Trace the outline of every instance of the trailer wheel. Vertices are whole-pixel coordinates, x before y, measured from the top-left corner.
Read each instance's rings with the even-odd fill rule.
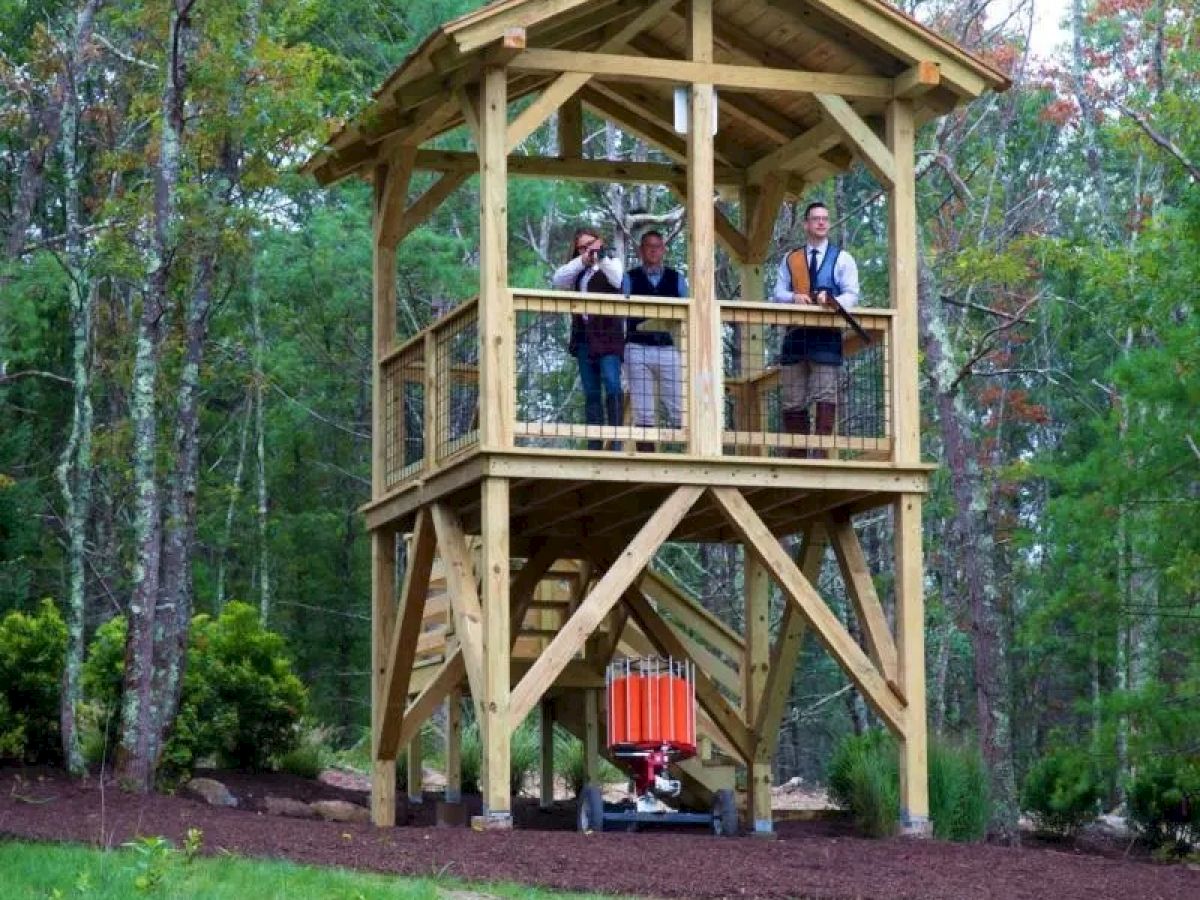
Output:
[[[578,799],[578,830],[582,832],[602,832],[604,828],[604,811],[602,794],[600,788],[594,785],[585,786]]]
[[[738,832],[738,816],[735,798],[733,791],[728,789],[717,790],[712,811],[712,825],[713,833],[718,836],[736,836]]]

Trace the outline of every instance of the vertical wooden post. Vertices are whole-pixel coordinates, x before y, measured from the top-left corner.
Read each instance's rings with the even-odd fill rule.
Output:
[[[920,449],[918,375],[917,265],[918,261],[914,158],[914,127],[913,104],[911,100],[896,99],[889,102],[886,113],[886,129],[887,145],[894,158],[895,182],[888,194],[890,301],[897,314],[893,322],[895,338],[891,346],[891,387],[892,421],[895,425],[894,461],[901,464],[919,462]]]
[[[691,86],[688,135],[687,208],[689,227],[689,281],[693,298],[688,318],[689,372],[689,451],[696,455],[720,456],[723,421],[723,369],[720,314],[715,291],[714,150],[712,126],[715,97],[713,85],[698,83]],[[713,61],[713,41],[712,0],[692,0],[689,6],[689,59],[708,64]]]
[[[507,723],[509,701],[511,648],[510,631],[509,485],[507,479],[485,478],[482,483],[481,560],[483,639],[483,696],[479,698],[478,707],[481,711],[483,824],[487,828],[511,828],[511,806],[509,785],[511,736]]]
[[[382,528],[371,533],[372,597],[372,774],[371,807],[372,822],[379,827],[395,826],[395,798],[396,760],[379,758],[379,742],[382,726],[390,640],[396,617],[395,544],[395,533]]]
[[[579,98],[575,96],[566,101],[558,110],[558,120],[557,124],[559,156],[565,159],[582,159],[583,125],[583,113],[582,104]]]
[[[922,534],[922,496],[918,494],[902,494],[894,503],[894,520],[896,580],[896,622],[899,683],[906,699],[905,734],[900,736],[900,780],[901,828],[909,836],[926,837],[932,834],[929,820],[925,667]]]
[[[409,805],[421,805],[423,801],[423,762],[420,729],[408,745],[406,756],[407,772],[407,797]]]
[[[426,335],[423,342],[424,381],[423,436],[424,462],[423,467],[429,473],[436,469],[440,442],[440,436],[438,432],[440,391],[436,357],[437,351],[437,333],[431,329]],[[442,377],[449,378],[449,371]]]
[[[766,567],[753,556],[747,547],[744,553],[745,611],[745,649],[742,663],[743,677],[743,710],[747,723],[754,724],[764,700],[770,659],[769,616],[769,599],[770,583]],[[756,752],[748,773],[749,817],[752,833],[759,835],[773,834],[770,791],[772,779],[770,756],[766,743],[755,734]]]
[[[389,166],[380,164],[375,170],[374,188],[373,265],[373,345],[372,474],[372,498],[377,499],[383,495],[386,466],[385,451],[386,406],[381,375],[381,361],[394,346],[396,327],[395,281],[396,261],[395,245],[386,241],[379,224],[387,214],[387,205],[395,201],[392,191],[388,191],[388,180],[403,177],[402,173],[391,172]]]
[[[462,692],[457,688],[450,691],[446,701],[445,774],[446,780],[445,803],[460,803],[462,798]]]
[[[584,706],[584,784],[597,784],[599,780],[599,742],[600,736],[599,713],[599,690],[589,688],[583,690]]]
[[[539,804],[541,809],[548,809],[554,805],[554,705],[552,700],[542,699],[540,706],[540,787]]]
[[[482,449],[502,449],[512,446],[512,432],[515,415],[514,372],[514,321],[511,297],[508,287],[507,242],[507,98],[506,69],[488,66],[484,71],[481,84],[480,123],[481,127],[480,168],[480,280],[479,303],[480,371],[480,441]]]

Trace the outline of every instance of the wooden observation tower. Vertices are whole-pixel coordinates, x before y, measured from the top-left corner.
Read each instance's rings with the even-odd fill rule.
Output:
[[[449,699],[448,799],[458,792],[459,696],[470,694],[481,726],[484,826],[510,825],[510,734],[536,706],[584,739],[589,767],[604,744],[604,667],[614,654],[660,653],[695,662],[700,735],[747,772],[747,826],[770,833],[770,775],[778,727],[805,631],[826,648],[900,743],[903,826],[913,834],[928,831],[921,510],[930,471],[919,452],[914,132],[918,125],[988,91],[1007,88],[1005,76],[878,0],[502,0],[438,28],[382,86],[369,106],[305,166],[323,185],[356,175],[374,184],[374,410],[372,499],[365,509],[373,544],[373,821],[394,824],[395,760],[437,708]],[[890,304],[858,311],[869,342],[847,335],[837,421],[830,434],[785,434],[779,415],[778,335],[795,326],[842,327],[828,309],[763,302],[772,227],[782,202],[858,160],[876,177],[888,200]],[[518,289],[509,283],[507,201],[510,182],[523,177],[669,185],[686,199],[690,298],[678,300]],[[682,360],[683,416],[654,428],[585,425],[564,338],[571,315],[646,316],[673,330]],[[403,344],[396,339],[395,249],[451,192],[477,173],[480,199],[479,293]],[[664,541],[735,542],[745,547],[745,627],[740,633],[702,608],[651,562]],[[853,524],[856,515],[882,506],[894,509],[895,607],[891,623],[876,594]],[[584,108],[653,147],[649,162],[585,159],[581,139]],[[834,549],[864,640],[856,642],[813,585],[827,545]],[[730,782],[730,767],[694,761],[678,776],[697,797]],[[714,276],[718,242],[741,269],[741,298],[719,301]],[[554,158],[517,153],[524,139],[556,113],[559,148]],[[477,152],[431,150],[426,142],[460,126],[468,130]],[[772,643],[767,624],[770,581],[787,597],[784,618]],[[690,123],[717,123],[677,133],[672,126],[675,92],[681,88]],[[407,198],[417,170],[440,175],[415,201]],[[780,540],[800,535],[796,558]]]

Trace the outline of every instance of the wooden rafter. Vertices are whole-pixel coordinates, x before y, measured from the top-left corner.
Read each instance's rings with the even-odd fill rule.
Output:
[[[843,97],[831,94],[819,93],[816,98],[833,126],[855,150],[866,166],[885,189],[890,189],[894,183],[896,175],[893,156],[884,143]]]
[[[516,728],[573,656],[581,649],[588,638],[616,603],[621,595],[645,567],[651,557],[703,492],[703,488],[684,486],[676,489],[649,519],[546,648],[511,693],[508,714],[510,727]]]
[[[578,92],[591,77],[586,74],[566,72],[557,77],[534,102],[519,114],[508,127],[507,144],[510,151],[524,140],[568,99]],[[597,49],[601,52],[611,52],[622,48],[639,33],[652,26],[667,13],[677,0],[657,0],[624,25],[613,35],[602,42]]]
[[[905,728],[905,708],[866,654],[853,639],[751,507],[736,489],[718,487],[709,490],[749,549],[766,565],[788,599],[796,605],[823,644],[859,689],[866,700],[895,733],[903,735]]]

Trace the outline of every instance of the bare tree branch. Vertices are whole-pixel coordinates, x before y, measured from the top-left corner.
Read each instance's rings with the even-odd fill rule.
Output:
[[[1175,143],[1156,129],[1139,113],[1131,109],[1119,100],[1114,100],[1115,105],[1120,112],[1133,120],[1150,139],[1154,143],[1175,158],[1185,169],[1189,174],[1193,181],[1200,182],[1200,169],[1184,155]]]
[[[69,386],[75,384],[72,379],[51,372],[39,370],[26,370],[9,374],[4,371],[4,366],[0,362],[0,385],[4,385],[21,379],[35,377],[42,378]]]

